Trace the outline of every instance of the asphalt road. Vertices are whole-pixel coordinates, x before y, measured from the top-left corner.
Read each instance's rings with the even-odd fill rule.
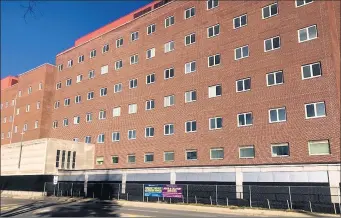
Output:
[[[19,199],[1,198],[1,217],[17,216],[50,217],[66,217],[64,216],[73,217],[94,216],[117,217],[228,217],[227,215],[208,213],[162,209],[133,207],[127,206],[121,207],[114,202],[93,200],[81,201],[58,201],[58,199],[48,198],[44,200],[31,200]],[[236,217],[234,214],[229,217]]]

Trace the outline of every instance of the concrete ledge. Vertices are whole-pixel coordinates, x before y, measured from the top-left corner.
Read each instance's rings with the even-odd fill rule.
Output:
[[[16,198],[26,199],[30,199],[43,198],[45,196],[44,192],[26,191],[19,191],[5,190],[1,192],[1,197]]]

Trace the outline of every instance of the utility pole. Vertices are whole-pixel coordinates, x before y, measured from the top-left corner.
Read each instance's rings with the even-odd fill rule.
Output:
[[[21,138],[20,151],[19,156],[18,169],[20,169],[21,160],[22,152],[22,147],[23,137],[25,133],[24,134],[24,130],[23,128],[21,134]]]

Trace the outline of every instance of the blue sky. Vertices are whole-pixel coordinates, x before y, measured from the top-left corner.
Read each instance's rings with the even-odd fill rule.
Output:
[[[36,20],[33,16],[27,15],[26,23],[23,17],[26,10],[20,6],[27,6],[29,1],[1,1],[1,78],[11,75],[17,75],[33,68],[47,62],[54,64],[56,54],[64,50],[73,46],[75,40],[82,36],[131,12],[151,2],[151,0],[145,0],[127,1],[39,1],[36,5]]]

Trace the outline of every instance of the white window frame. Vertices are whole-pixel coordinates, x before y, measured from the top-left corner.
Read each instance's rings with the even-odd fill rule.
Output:
[[[71,86],[72,84],[72,79],[70,78],[69,77],[66,81],[66,86]]]
[[[124,42],[122,37],[117,39],[116,40],[116,48],[119,48],[123,46],[123,42]]]
[[[52,125],[54,129],[58,128],[58,121],[54,120],[56,121],[53,121],[53,125]],[[23,131],[25,131],[25,125],[26,125],[26,130],[27,128],[27,124],[25,124],[24,123]]]
[[[239,127],[243,127],[252,126],[253,124],[253,113],[251,112],[245,112],[241,113],[238,113],[237,116],[237,126]],[[252,123],[250,124],[246,124],[246,116],[247,114],[251,114],[251,119]],[[240,125],[239,122],[239,115],[243,115],[245,122],[245,124],[244,125]]]
[[[37,129],[39,124],[39,121],[36,120],[34,124],[34,129]]]
[[[101,88],[100,89],[100,97],[108,96],[107,95],[107,91],[108,93],[107,88],[108,87],[103,87]]]
[[[102,54],[107,53],[109,50],[110,49],[109,44],[105,44],[102,48]]]
[[[171,16],[166,17],[164,22],[165,28],[167,28],[175,24],[175,18],[173,15]],[[167,26],[167,19],[169,21]],[[173,23],[171,23],[171,20],[173,20]]]
[[[122,83],[118,83],[114,85],[114,93],[117,93],[122,92]],[[117,86],[117,90],[116,88]]]
[[[40,109],[40,102],[39,100],[36,104],[36,108],[37,110]]]
[[[208,27],[207,28],[207,38],[212,38],[220,35],[220,24],[218,23],[212,26]],[[211,37],[209,34],[210,29],[212,29],[213,34]],[[218,33],[216,33],[215,28],[217,25],[219,30]]]
[[[137,112],[137,104],[129,104],[128,107],[128,114],[136,114]]]
[[[71,68],[73,65],[73,60],[71,59],[72,60],[68,60],[67,65],[68,68]]]
[[[88,144],[91,143],[91,136],[85,136],[84,141],[84,142]]]
[[[117,60],[115,63],[115,70],[117,71],[123,67],[123,61],[121,60]]]
[[[127,155],[127,163],[130,164],[135,164],[136,162],[136,155],[134,154],[131,154]],[[134,157],[134,162],[130,162],[129,160],[129,157]]]
[[[243,14],[239,16],[233,18],[233,29],[237,29],[241,28],[245,26],[247,26],[248,22],[248,17],[246,13],[244,14]],[[241,20],[244,15],[246,18],[246,24],[242,25],[241,22]],[[235,20],[237,20],[238,18],[241,25],[238,27],[235,26]]]
[[[197,99],[197,95],[196,90],[188,90],[190,91],[186,91],[184,96],[185,98],[185,103],[195,102]],[[192,93],[195,93],[195,99],[193,99]],[[189,95],[190,100],[187,101],[187,95]]]
[[[221,55],[220,54],[217,54],[209,56],[207,60],[208,62],[208,66],[209,68],[212,67],[219,66],[221,63]],[[209,62],[209,61],[210,57],[213,57],[214,59],[214,63],[211,67]],[[217,65],[216,60],[217,56],[219,56],[219,62]]]
[[[175,159],[175,152],[173,151],[168,151],[163,153],[165,154],[163,155],[164,157],[164,162],[173,162]],[[173,153],[173,160],[166,160],[166,154],[170,154],[168,153]]]
[[[240,79],[236,81],[236,91],[237,93],[240,92],[244,92],[252,90],[251,89],[251,77],[246,78]],[[239,91],[238,88],[238,81],[243,81],[243,85],[243,90]],[[245,82],[244,81],[247,81],[245,80],[250,80],[250,88],[249,89],[245,89]]]
[[[164,99],[164,107],[169,107],[175,105],[175,96],[173,95],[168,95],[170,96],[165,96]],[[173,98],[173,104],[171,104],[171,100],[169,99]]]
[[[186,133],[190,133],[197,132],[197,121],[195,120],[189,120],[191,121],[186,121],[185,124],[185,131]],[[191,127],[189,131],[187,129],[187,123],[190,123]],[[194,129],[193,131],[193,125],[192,127],[193,123],[195,123],[196,127],[195,131]]]
[[[156,25],[154,24],[149,24],[151,25],[147,26],[147,35],[149,35],[153,34],[156,30]],[[154,30],[153,32],[153,28],[154,26]]]
[[[132,42],[138,40],[139,38],[139,32],[137,31],[133,32],[131,34],[131,40]]]
[[[128,140],[136,140],[137,135],[136,130],[137,129],[130,129],[132,130],[128,130]],[[130,134],[131,131],[132,133],[132,135],[131,133],[132,137],[134,132],[135,134],[134,133],[135,137],[129,138]]]
[[[78,58],[78,63],[84,62],[84,55],[80,55]]]
[[[119,131],[115,131],[113,132],[112,133],[112,142],[119,142],[120,140],[120,132]]]
[[[104,65],[102,66],[101,67],[101,75],[106,74],[109,72],[109,66],[108,65]]]
[[[309,4],[313,3],[315,1],[313,1],[306,3],[306,0],[303,0],[304,3],[303,4],[298,6],[297,4],[297,0],[295,0],[295,7],[297,8],[302,7]]]
[[[319,77],[323,76],[322,75],[322,67],[321,62],[313,62],[315,63],[306,64],[301,66],[301,72],[302,80],[311,79]],[[312,68],[314,64],[319,64],[320,68],[320,75],[318,75],[314,76],[313,73],[313,68]],[[306,78],[304,77],[304,73],[303,68],[307,66],[309,66],[311,76]]]
[[[150,138],[154,137],[155,133],[155,128],[150,126],[149,126],[145,128],[145,138]],[[151,129],[153,129],[153,135],[150,134],[151,133]],[[149,136],[147,133],[149,131]]]
[[[208,89],[208,98],[213,98],[222,96],[222,88],[221,84],[215,84],[217,85],[209,86]],[[221,91],[221,93],[219,96],[217,93],[217,87],[220,87]],[[213,91],[209,91],[212,90],[213,90],[214,87],[214,94]]]
[[[221,117],[213,117],[209,118],[209,130],[216,130],[224,128],[223,127],[223,118]],[[217,119],[221,118],[219,119],[221,119],[221,125],[222,123],[221,127],[217,127]],[[211,125],[211,120],[215,119],[213,120],[215,120],[215,128],[212,128]]]
[[[119,156],[117,155],[113,155],[112,157],[111,155],[112,164],[118,164],[119,162]],[[117,163],[114,163],[113,158],[117,158]]]
[[[210,9],[209,6],[209,2],[210,0],[207,0],[206,2],[207,10],[211,10],[218,7],[219,5],[219,0],[214,0],[211,0],[212,3],[212,7]],[[214,2],[216,1],[217,3],[216,7],[215,5],[214,7]]]
[[[26,105],[26,112],[29,112],[30,110],[30,105],[28,105],[30,104]]]
[[[138,63],[138,54],[133,54],[135,55],[130,56],[130,65],[133,65]]]
[[[148,49],[146,52],[146,59],[153,59],[151,58],[155,57],[155,48],[150,48],[152,49]],[[148,56],[148,55],[150,51],[150,56]]]
[[[267,119],[269,119],[269,123],[275,123],[286,122],[287,120],[287,116],[286,107],[280,107],[278,108],[272,108],[268,110],[268,114],[269,118]],[[284,109],[285,113],[285,119],[283,120],[279,120],[279,110],[282,110],[280,109]],[[276,111],[277,116],[278,120],[276,121],[271,121],[271,111]]]
[[[284,74],[282,70],[278,71],[271,72],[266,74],[266,78],[267,86],[269,87],[279,85],[284,84]],[[276,74],[278,73],[282,73],[282,82],[280,83],[277,82]],[[274,84],[269,84],[269,75],[274,75]]]
[[[106,143],[105,142],[105,134],[104,133],[100,133],[99,135],[98,133],[97,139],[97,143],[100,144]]]
[[[318,33],[317,25],[315,24],[313,25],[312,25],[302,28],[298,30],[297,29],[298,38],[298,42],[301,43],[313,40],[318,38],[319,34]],[[312,38],[310,38],[308,33],[309,33],[308,29],[311,27],[314,27],[315,25],[316,31],[316,37]],[[303,30],[307,31],[307,39],[305,40],[301,41],[300,36],[300,31]]]
[[[61,82],[57,82],[59,83],[56,83],[56,90],[62,89],[61,88]]]
[[[121,116],[121,107],[120,106],[118,107],[114,107],[113,110],[113,117],[117,117]]]
[[[89,56],[91,60],[93,58],[96,57],[97,54],[95,53],[97,53],[96,50],[97,49],[94,49],[90,51],[90,55]]]
[[[234,49],[234,54],[235,60],[239,60],[241,59],[248,58],[250,56],[249,45],[245,45]],[[243,53],[243,48],[246,47],[248,48],[248,53],[246,57]],[[239,58],[237,58],[237,50],[240,49],[241,51],[241,57]]]
[[[223,155],[225,156],[224,149],[225,148],[211,148],[210,151],[210,160],[223,160],[224,158],[225,157],[220,158],[212,158],[212,151],[223,151]]]
[[[81,102],[81,95],[77,95],[76,97],[75,95],[75,103],[77,104]]]
[[[75,125],[81,124],[80,123],[80,116],[74,116],[73,123]]]
[[[92,122],[93,118],[92,120],[92,114],[93,113],[90,112],[86,113],[86,122]]]
[[[105,120],[106,118],[106,110],[101,110],[99,111],[99,115],[98,119],[101,120]]]
[[[87,100],[91,100],[94,99],[94,91],[91,91],[87,93]],[[91,98],[89,98],[89,93],[90,95]]]
[[[306,103],[305,106],[305,119],[309,119],[320,118],[328,116],[326,114],[327,114],[326,110],[327,112],[326,107],[326,103],[323,101],[318,101],[320,102],[316,102]],[[325,114],[323,115],[321,116],[307,117],[307,105],[311,105],[312,103],[314,106],[314,110],[316,115],[317,104],[320,104],[318,103],[323,103],[324,105],[325,110]]]
[[[77,75],[76,79],[76,83],[80,83],[82,81],[83,77],[83,76],[84,75],[80,74],[78,75]]]
[[[279,14],[279,10],[278,3],[276,2],[274,3],[273,3],[263,7],[262,10],[262,19],[267,19],[275,16]],[[277,5],[277,13],[272,15],[271,12],[271,6],[273,5]],[[269,17],[264,17],[264,10],[265,8],[269,8]]]
[[[58,70],[59,72],[63,70],[63,64],[59,64],[58,66]]]
[[[66,127],[69,125],[68,118],[64,118],[63,121],[63,126]]]
[[[71,102],[70,98],[65,98],[64,101],[64,106],[70,106]]]
[[[97,157],[96,158],[96,165],[103,165],[104,163],[104,157],[103,156],[99,156]]]
[[[95,71],[94,70],[90,70],[88,73],[88,79],[93,79],[95,76]]]
[[[156,78],[155,73],[151,73],[153,74],[148,74],[146,77],[146,83],[147,85],[155,83],[155,76]],[[149,83],[148,81],[148,77],[150,81]],[[154,78],[153,80],[152,82],[152,78]]]
[[[186,150],[185,153],[185,160],[191,161],[195,161],[198,160],[198,151],[195,149],[189,149],[191,150]],[[188,159],[187,157],[187,153],[189,153],[190,152],[196,152],[196,159]]]
[[[129,80],[129,89],[133,89],[137,88],[138,82],[136,77],[135,79],[133,79]],[[136,84],[135,86],[135,82],[136,80]]]
[[[172,66],[171,68],[168,68],[164,70],[164,78],[165,80],[174,78],[175,76],[175,70]],[[168,78],[166,77],[167,73],[168,71],[169,77]],[[171,76],[171,71],[173,71],[173,76]]]
[[[268,52],[280,49],[281,47],[281,39],[279,35],[272,37],[264,40],[264,52]],[[276,38],[279,38],[279,46],[278,48],[274,48],[273,40]],[[271,42],[271,44],[272,48],[268,50],[266,50],[266,41],[267,41],[270,40]]]
[[[174,51],[175,49],[175,42],[174,41],[170,41],[164,44],[164,53],[168,53]],[[171,46],[172,45],[174,46]]]
[[[154,153],[145,153],[144,156],[144,163],[149,163],[154,162],[154,158]],[[146,159],[147,155],[152,155],[152,159],[153,159],[152,161],[147,161]]]
[[[185,36],[184,42],[185,46],[188,46],[196,43],[196,35],[194,31],[193,33],[191,33]],[[188,44],[186,39],[189,37],[190,41],[189,39],[189,43]],[[194,40],[192,43],[192,36],[194,36]]]
[[[54,104],[54,109],[55,109],[59,108],[60,104],[60,101],[56,101]],[[18,114],[19,114],[19,113],[18,112]]]
[[[196,14],[196,10],[194,6],[186,9],[185,8],[184,15],[184,19],[186,20],[191,18],[195,16]],[[186,12],[189,11],[189,17],[186,17]],[[192,10],[194,10],[194,14],[192,15],[191,11],[192,13]]]
[[[327,155],[331,155],[330,141],[328,140],[311,140],[309,141],[308,142],[308,146],[309,156],[316,156]],[[311,150],[310,148],[311,142],[312,144],[316,143],[320,143],[322,142],[328,142],[329,148],[329,153],[315,154],[311,154]]]
[[[164,124],[164,136],[174,135],[174,131],[175,133],[174,128],[174,124],[170,123],[168,124]],[[167,133],[166,132],[166,126],[170,127],[169,128],[169,131],[171,132]],[[172,126],[173,132],[170,131],[171,129]]]
[[[145,110],[153,110],[155,107],[155,100],[153,99],[149,99],[151,100],[147,100],[146,103]],[[154,102],[154,107],[151,107],[152,103],[150,102]],[[150,108],[148,108],[148,102],[150,106]]]
[[[271,144],[271,156],[274,157],[289,157],[290,155],[290,150],[289,143],[280,143],[276,144]],[[287,146],[288,148],[288,155],[274,155],[273,150],[274,147],[281,147],[283,146]]]
[[[193,61],[185,63],[185,74],[189,74],[195,72],[196,72],[196,61]],[[194,64],[194,69],[192,72],[192,64]],[[189,66],[190,71],[187,71],[187,66]]]
[[[239,159],[254,159],[255,157],[255,148],[252,144],[251,146],[243,146],[239,147],[238,151],[239,149]],[[253,148],[253,157],[241,157],[240,154],[241,149],[248,149],[249,148]]]

